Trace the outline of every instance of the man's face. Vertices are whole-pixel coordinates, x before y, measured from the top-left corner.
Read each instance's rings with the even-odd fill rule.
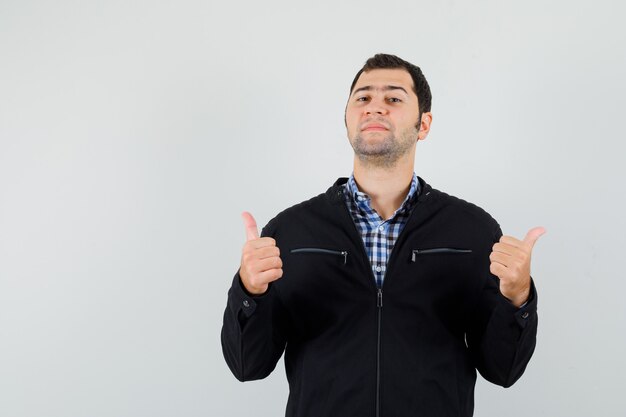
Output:
[[[417,129],[419,109],[417,97],[413,90],[413,82],[409,73],[403,69],[375,69],[361,74],[354,87],[346,107],[346,122],[348,137],[357,157],[364,161],[387,167],[394,165],[397,160],[414,146],[418,139],[424,139],[428,131],[428,125],[423,133]],[[425,113],[422,118],[429,124],[430,118],[430,113]]]

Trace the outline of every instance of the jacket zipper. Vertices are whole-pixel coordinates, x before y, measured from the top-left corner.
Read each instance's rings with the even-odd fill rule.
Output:
[[[370,267],[367,268],[370,272],[372,280],[377,290],[377,338],[376,383],[376,417],[380,417],[381,402],[380,387],[380,377],[381,373],[380,368],[381,338],[381,325],[383,298],[382,286],[384,286],[385,280],[383,280],[383,285],[379,288],[376,284],[376,279],[370,265],[369,258],[361,233],[352,218],[352,216],[348,208],[345,204],[342,204],[349,220],[349,223],[353,225],[358,240],[365,256],[367,263]],[[394,246],[397,247],[402,237],[406,234],[405,230],[411,219],[416,211],[414,207],[401,232],[397,238]],[[392,259],[394,259],[396,251],[393,250],[387,261],[387,268],[385,275],[386,277]],[[340,190],[339,195],[342,196],[343,194]],[[424,195],[428,196],[430,191]]]
[[[298,248],[294,249],[290,249],[290,253],[318,253],[338,255],[343,256],[344,265],[346,265],[348,252],[346,251],[333,250],[320,248]]]
[[[381,320],[382,316],[383,296],[382,289],[380,286],[377,291],[377,337],[376,376],[376,417],[380,417],[380,363],[381,341]]]
[[[412,250],[412,259],[411,257],[412,262],[416,262],[416,255],[435,253],[471,253],[472,251],[471,249],[467,249],[445,248],[433,248],[431,249],[416,249]]]

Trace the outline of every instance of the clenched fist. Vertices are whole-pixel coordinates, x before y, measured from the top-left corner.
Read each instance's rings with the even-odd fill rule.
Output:
[[[490,272],[495,275],[500,279],[500,292],[516,306],[519,307],[527,300],[530,294],[530,268],[531,254],[533,247],[537,240],[546,230],[542,227],[537,227],[530,230],[522,241],[510,236],[502,236],[499,241],[493,245],[493,250],[490,255]]]
[[[242,216],[246,230],[247,238],[246,242],[243,247],[240,271],[240,277],[245,288],[249,293],[257,295],[262,294],[267,291],[269,283],[282,277],[283,273],[279,249],[276,245],[276,241],[270,237],[259,237],[256,221],[252,215],[247,212],[243,212]]]

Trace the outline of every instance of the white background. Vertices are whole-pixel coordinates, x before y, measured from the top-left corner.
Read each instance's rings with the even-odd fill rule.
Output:
[[[476,416],[623,416],[626,312],[624,274],[625,225],[624,112],[626,108],[625,6],[619,1],[370,1],[318,2],[108,1],[0,1],[0,415],[4,417],[163,416],[283,416],[288,392],[282,359],[272,376],[260,382],[238,383],[224,363],[219,336],[228,287],[237,268],[245,234],[239,213],[249,209],[262,226],[280,210],[325,191],[338,177],[351,175],[353,154],[343,127],[343,110],[353,76],[368,57],[378,52],[394,53],[422,67],[433,91],[433,123],[430,137],[417,145],[416,172],[434,187],[480,205],[498,220],[505,234],[522,238],[528,229],[539,224],[548,230],[534,248],[532,270],[539,292],[540,318],[537,349],[523,378],[508,390],[477,381]]]

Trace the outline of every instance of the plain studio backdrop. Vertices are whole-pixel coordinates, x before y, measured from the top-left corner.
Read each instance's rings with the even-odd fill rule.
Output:
[[[220,332],[227,291],[239,264],[245,233],[240,214],[245,209],[255,214],[260,228],[281,210],[325,191],[337,178],[352,173],[353,153],[345,134],[343,114],[351,80],[366,58],[378,52],[394,53],[422,67],[433,92],[433,125],[428,139],[417,144],[415,172],[436,188],[479,205],[498,220],[505,234],[523,238],[527,230],[540,224],[548,229],[533,251],[532,271],[539,293],[538,347],[523,378],[507,390],[478,379],[476,391],[476,416],[622,416],[626,349],[624,151],[624,113],[626,109],[624,4],[617,1],[473,1],[217,2],[209,0],[145,1],[4,1],[0,2],[0,416],[13,417],[283,416],[288,392],[282,358],[270,378],[240,384],[229,371],[221,353]]]

